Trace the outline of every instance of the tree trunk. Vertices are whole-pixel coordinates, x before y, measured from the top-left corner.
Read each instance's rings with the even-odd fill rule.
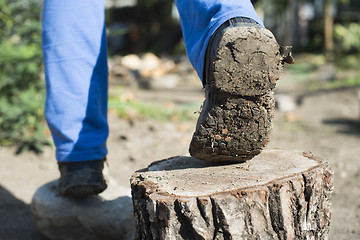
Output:
[[[325,48],[325,52],[326,60],[329,62],[333,62],[333,52],[334,48],[333,35],[333,26],[334,22],[333,15],[333,5],[332,0],[325,0],[324,7],[324,30]]]
[[[137,229],[136,239],[284,239],[329,239],[330,211],[330,198],[333,187],[332,171],[327,163],[309,153],[268,149],[253,159],[243,163],[219,165],[185,156],[172,158],[161,161],[155,162],[145,169],[138,171],[132,176],[131,181],[133,200]]]

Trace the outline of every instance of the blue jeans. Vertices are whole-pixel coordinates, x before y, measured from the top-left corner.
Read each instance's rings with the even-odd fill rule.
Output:
[[[56,157],[58,161],[71,162],[94,160],[103,158],[107,155],[106,140],[108,135],[107,112],[107,101],[108,75],[106,41],[104,21],[104,14],[105,4],[103,0],[45,0],[43,12],[43,30],[42,40],[47,93],[45,108],[45,114],[56,148]],[[229,19],[236,17],[248,17],[263,25],[261,21],[256,14],[250,0],[175,0],[180,16],[186,50],[190,61],[202,81],[205,55],[208,42],[212,34],[220,25]]]

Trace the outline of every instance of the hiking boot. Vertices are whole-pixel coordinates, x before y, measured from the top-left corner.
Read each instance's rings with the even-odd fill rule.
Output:
[[[269,141],[269,134],[272,127],[272,119],[274,115],[275,102],[272,90],[282,73],[283,68],[282,59],[276,39],[270,31],[262,27],[253,20],[245,18],[235,18],[226,22],[212,35],[206,52],[204,76],[205,86],[205,99],[190,146],[189,152],[195,158],[212,161],[235,162],[248,160],[259,154]]]
[[[79,198],[83,198],[88,196],[97,194],[103,191],[107,188],[107,185],[103,175],[102,171],[104,167],[104,163],[105,159],[100,160],[91,161],[75,162],[58,162],[59,169],[61,174],[59,182],[59,191],[60,195],[71,197]]]

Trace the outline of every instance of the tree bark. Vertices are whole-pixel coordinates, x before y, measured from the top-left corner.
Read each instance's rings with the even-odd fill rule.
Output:
[[[253,159],[243,163],[219,165],[185,156],[172,158],[161,161],[155,162],[145,169],[138,171],[132,176],[131,181],[134,209],[137,228],[136,239],[287,239],[329,239],[330,213],[330,199],[333,186],[333,173],[327,163],[309,153],[268,149]]]
[[[325,0],[324,5],[324,34],[325,48],[325,52],[326,60],[329,62],[333,62],[333,52],[334,48],[333,33],[334,24],[333,13],[333,5],[332,0]]]

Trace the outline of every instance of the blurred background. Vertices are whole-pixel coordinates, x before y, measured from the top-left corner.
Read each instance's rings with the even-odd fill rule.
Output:
[[[284,78],[277,84],[284,90],[298,89],[309,90],[355,86],[360,83],[359,71],[360,23],[360,2],[356,0],[259,0],[253,2],[259,15],[267,26],[275,34],[284,55],[291,50],[297,64],[286,67]],[[172,0],[106,0],[106,20],[108,39],[110,78],[112,85],[110,91],[114,89],[113,85],[134,89],[170,89],[185,85],[193,80],[198,89],[202,87],[187,60],[178,13]],[[41,0],[0,0],[0,146],[17,145],[19,152],[29,150],[41,152],[43,145],[49,144],[43,120],[44,83],[41,50]],[[116,99],[111,99],[110,108],[117,106]]]
[[[269,147],[289,149],[310,150],[316,155],[327,159],[335,172],[335,188],[333,198],[333,218],[331,232],[333,239],[360,239],[360,35],[360,0],[259,0],[253,2],[260,17],[277,38],[284,56],[291,51],[296,64],[285,66],[285,71],[275,90],[277,107],[272,138]],[[176,155],[186,154],[204,96],[201,83],[187,59],[177,10],[173,0],[106,0],[106,22],[108,39],[109,87],[109,112],[110,134],[108,143],[110,172],[121,185],[127,185],[132,172],[147,165],[151,162]],[[0,0],[0,204],[0,239],[42,239],[31,224],[29,204],[34,191],[41,185],[58,176],[51,136],[44,119],[43,109],[45,92],[41,47],[41,0]]]

